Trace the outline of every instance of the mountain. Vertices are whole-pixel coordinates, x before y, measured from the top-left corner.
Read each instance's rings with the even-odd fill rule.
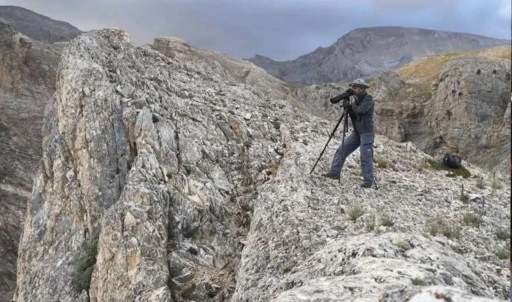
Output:
[[[82,33],[79,29],[66,22],[58,21],[24,8],[15,6],[0,6],[0,22],[2,21],[11,25],[13,29],[35,40],[46,42],[59,42],[68,41]]]
[[[414,28],[391,26],[379,27],[361,28],[351,31],[340,38],[331,46],[324,48],[319,48],[312,52],[289,61],[277,62],[262,56],[255,56],[250,61],[263,68],[276,77],[287,82],[300,85],[350,81],[360,77],[374,77],[385,71],[398,68],[410,62],[422,57],[451,51],[472,50],[502,45],[510,45],[510,40],[497,39],[471,34]]]
[[[317,176],[327,169],[337,144],[331,143],[313,175],[309,174],[331,130],[332,123],[293,106],[285,98],[269,96],[260,80],[282,87],[255,66],[206,51],[196,50],[173,38],[158,38],[152,46],[135,47],[124,30],[106,29],[82,34],[65,47],[57,72],[56,91],[45,112],[42,143],[43,155],[27,208],[17,265],[17,285],[13,301],[292,301],[309,300],[394,301],[413,300],[490,301],[509,298],[510,216],[510,179],[491,175],[470,163],[459,177],[441,169],[436,160],[409,143],[397,142],[378,135],[375,148],[378,190],[360,188],[360,170],[357,153],[348,159],[341,183]]]

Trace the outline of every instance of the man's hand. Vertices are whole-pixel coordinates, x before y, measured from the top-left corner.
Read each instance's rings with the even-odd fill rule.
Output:
[[[349,105],[352,106],[357,103],[357,97],[354,95],[353,95],[349,97]]]

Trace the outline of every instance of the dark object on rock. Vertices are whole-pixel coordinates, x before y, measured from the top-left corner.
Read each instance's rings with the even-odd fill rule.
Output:
[[[457,169],[461,167],[461,157],[456,155],[452,155],[448,153],[446,153],[443,159],[443,164],[448,167],[455,169]]]

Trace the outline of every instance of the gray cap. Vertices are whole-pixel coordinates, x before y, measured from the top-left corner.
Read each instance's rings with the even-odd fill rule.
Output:
[[[371,87],[364,81],[365,80],[358,78],[360,79],[357,79],[353,81],[349,84],[350,87],[357,86],[361,86],[365,88]]]

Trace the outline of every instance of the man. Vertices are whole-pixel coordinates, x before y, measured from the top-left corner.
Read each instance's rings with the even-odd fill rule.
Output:
[[[363,182],[361,186],[364,188],[370,188],[374,182],[373,155],[373,145],[375,136],[374,125],[374,103],[372,95],[368,94],[366,90],[369,86],[361,79],[355,79],[350,85],[351,89],[347,90],[348,94],[353,94],[345,101],[347,105],[348,114],[351,118],[354,130],[338,148],[334,156],[329,172],[322,176],[334,179],[339,179],[341,171],[347,157],[359,147],[363,178]],[[340,101],[340,97],[334,97],[330,99],[331,103],[336,103]]]

